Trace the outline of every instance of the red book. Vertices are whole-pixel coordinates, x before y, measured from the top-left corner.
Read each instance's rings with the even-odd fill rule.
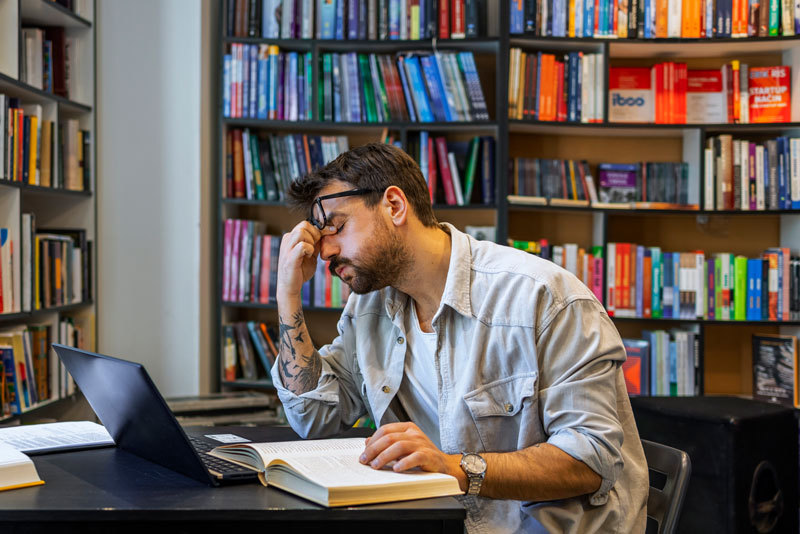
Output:
[[[565,85],[564,81],[565,63],[560,61],[556,63],[557,69],[557,87],[556,94],[558,99],[557,116],[557,121],[566,121],[567,117],[567,96],[565,93]]]
[[[458,38],[465,38],[465,19],[464,0],[451,0],[451,33],[450,37],[455,39]]]
[[[791,109],[790,80],[791,68],[787,66],[778,66],[774,67],[750,67],[749,72],[749,95],[750,123],[778,123],[791,121]]]
[[[642,286],[643,296],[643,316],[649,319],[652,315],[652,256],[645,255],[643,259],[643,282]]]
[[[448,205],[456,205],[457,203],[453,185],[451,172],[449,167],[446,140],[444,137],[436,137],[436,146],[441,178],[445,193],[445,200]]]
[[[439,2],[439,24],[438,39],[446,39],[450,38],[449,15],[449,3],[447,0],[443,0]]]
[[[434,141],[432,137],[428,137],[427,143],[428,163],[428,186],[430,194],[431,202],[433,205],[436,201],[437,185],[437,170],[436,157],[434,149]]]

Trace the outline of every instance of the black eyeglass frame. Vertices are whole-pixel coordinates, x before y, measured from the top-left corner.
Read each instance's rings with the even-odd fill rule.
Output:
[[[328,224],[327,216],[322,205],[322,200],[352,196],[357,196],[377,192],[376,190],[363,188],[364,189],[354,189],[317,197],[313,201],[307,220],[309,222],[320,230],[323,230]],[[317,220],[314,216],[314,206],[318,206],[322,216],[322,221]]]

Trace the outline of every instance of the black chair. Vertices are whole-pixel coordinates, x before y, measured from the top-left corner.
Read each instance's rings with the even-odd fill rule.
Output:
[[[642,439],[642,443],[650,474],[650,487],[647,507],[648,525],[647,532],[656,532],[660,534],[670,534],[676,531],[685,495],[688,487],[691,471],[691,462],[688,453],[665,445]],[[657,522],[657,530],[653,530],[653,521]]]

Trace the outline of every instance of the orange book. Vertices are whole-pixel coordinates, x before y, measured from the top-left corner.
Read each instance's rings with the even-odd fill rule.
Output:
[[[668,0],[656,0],[656,38],[668,38]]]
[[[791,109],[790,80],[791,68],[787,66],[778,66],[774,67],[749,67],[749,110],[751,123],[772,123],[791,122]]]
[[[555,117],[553,101],[554,95],[554,89],[551,83],[540,83],[540,91],[539,98],[540,102],[539,113],[539,121],[553,121]],[[542,54],[541,81],[554,81],[555,74],[554,67],[555,56],[551,54]]]
[[[242,138],[242,131],[236,128],[233,132],[233,182],[234,198],[245,198],[244,167],[244,162]]]

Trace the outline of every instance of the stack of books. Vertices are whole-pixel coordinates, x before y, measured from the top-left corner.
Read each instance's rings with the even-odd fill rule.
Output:
[[[746,211],[769,210],[800,210],[800,139],[783,136],[763,142],[755,142],[744,139],[735,139],[730,135],[725,134],[709,138],[704,153],[704,208],[708,210],[739,210]]]
[[[603,87],[605,76],[604,55],[575,52],[559,55],[543,52],[526,52],[519,48],[511,48],[509,60],[509,118],[539,121],[577,122],[590,123],[602,122],[604,110]]]
[[[746,0],[605,0],[583,1],[579,0],[518,0],[510,3],[510,34],[528,33],[544,37],[582,37],[643,39],[666,38],[732,38],[790,36],[800,33],[800,10],[795,3],[776,0],[753,2]]]
[[[630,243],[608,243],[606,250],[607,265],[605,301],[609,315],[619,317],[746,321],[792,321],[800,319],[800,300],[797,296],[800,282],[800,258],[791,256],[788,248],[769,248],[757,259],[729,253],[717,253],[707,257],[703,251],[679,252],[666,252],[657,247],[646,247]]]

